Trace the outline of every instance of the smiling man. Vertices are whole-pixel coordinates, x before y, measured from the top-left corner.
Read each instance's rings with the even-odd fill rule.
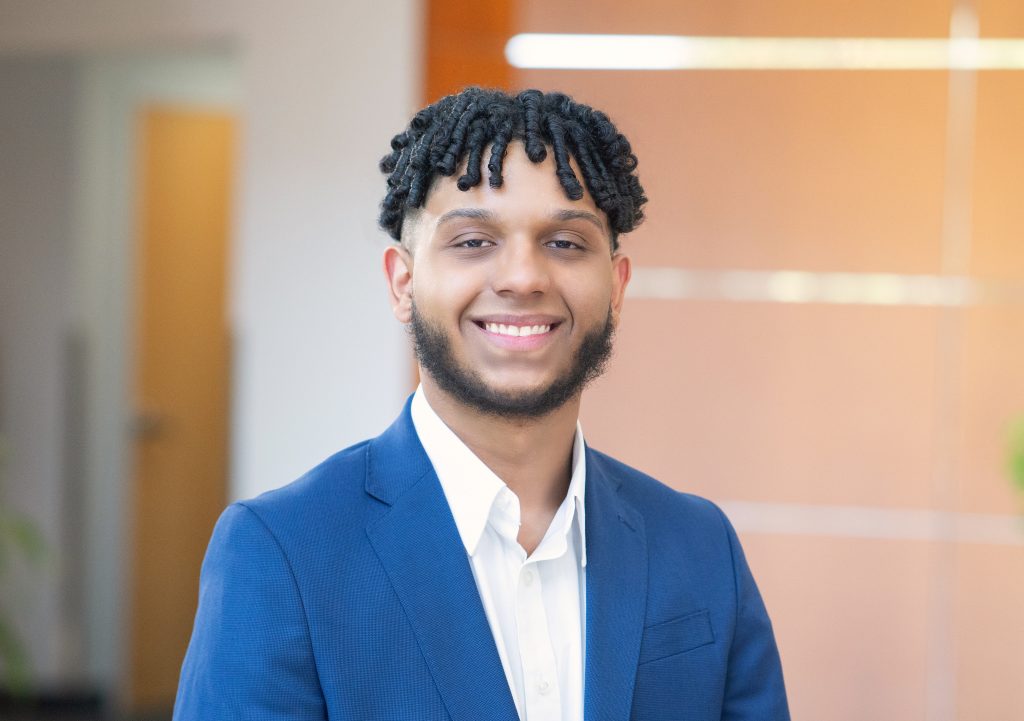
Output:
[[[175,719],[450,719],[454,721],[623,721],[634,719],[781,721],[789,718],[779,658],[768,617],[732,527],[712,503],[675,490],[586,446],[578,418],[583,388],[604,369],[631,272],[618,238],[641,222],[644,197],[630,145],[605,115],[560,94],[528,90],[515,96],[473,88],[441,100],[419,112],[380,164],[389,182],[379,221],[395,241],[383,257],[394,315],[411,330],[422,382],[395,423],[379,437],[340,452],[289,486],[228,508],[218,523],[203,567],[199,609],[179,688]]]

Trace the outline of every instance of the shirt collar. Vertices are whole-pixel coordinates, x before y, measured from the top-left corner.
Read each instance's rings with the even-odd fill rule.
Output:
[[[507,485],[479,459],[443,421],[431,407],[420,385],[415,392],[410,410],[413,423],[422,445],[434,468],[446,497],[462,541],[469,555],[473,557],[489,520],[495,500]],[[586,472],[585,443],[580,425],[577,421],[573,448],[571,477],[567,496],[557,511],[548,533],[559,531],[568,535],[572,528],[577,528],[580,564],[586,566],[585,519],[584,505]]]

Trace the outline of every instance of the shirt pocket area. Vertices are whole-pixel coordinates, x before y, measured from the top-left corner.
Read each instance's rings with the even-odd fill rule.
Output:
[[[694,612],[645,628],[640,653],[639,664],[644,664],[680,654],[715,642],[708,609]]]

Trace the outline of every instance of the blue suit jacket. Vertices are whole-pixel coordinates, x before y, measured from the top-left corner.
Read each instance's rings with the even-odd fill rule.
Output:
[[[408,406],[400,417],[382,436],[341,451],[291,485],[229,507],[216,525],[202,570],[199,604],[192,639],[183,666],[174,715],[176,721],[259,719],[517,721],[516,711],[464,548],[437,477],[415,433]],[[780,664],[771,625],[733,529],[719,509],[708,501],[675,491],[601,453],[588,449],[585,499],[587,518],[585,713],[587,721],[670,720],[677,721],[781,721],[789,718]]]

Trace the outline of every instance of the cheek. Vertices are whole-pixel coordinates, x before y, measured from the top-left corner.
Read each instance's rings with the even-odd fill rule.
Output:
[[[476,296],[475,285],[463,274],[441,274],[435,273],[414,277],[413,285],[413,296],[419,309],[439,315],[462,315]]]
[[[612,300],[612,287],[607,283],[600,283],[596,282],[586,283],[577,282],[572,289],[572,301],[578,315],[589,318],[598,318],[602,320],[606,317]]]

